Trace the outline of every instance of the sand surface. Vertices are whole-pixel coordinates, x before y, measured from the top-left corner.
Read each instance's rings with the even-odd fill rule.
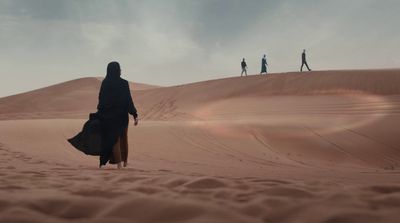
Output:
[[[133,89],[132,93],[141,118],[139,127],[129,126],[130,151],[128,168],[118,171],[111,164],[105,169],[98,169],[98,157],[85,156],[70,146],[66,140],[80,130],[89,113],[95,111],[100,82],[98,78],[84,78],[13,96],[0,98],[0,222],[238,222],[327,222],[397,222],[400,217],[400,70],[334,71],[275,74],[265,77],[228,78],[178,86],[159,88],[155,86]]]

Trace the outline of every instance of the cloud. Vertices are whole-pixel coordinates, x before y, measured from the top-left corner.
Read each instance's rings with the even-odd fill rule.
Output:
[[[246,57],[251,73],[259,73],[261,55],[267,53],[271,71],[276,72],[297,70],[299,66],[299,58],[302,48],[308,48],[310,66],[317,69],[365,68],[380,67],[398,67],[400,46],[398,42],[400,32],[397,28],[399,2],[394,0],[380,1],[376,0],[330,1],[305,0],[301,1],[290,0],[276,1],[254,0],[250,1],[234,0],[203,0],[181,1],[177,0],[165,1],[149,0],[143,1],[115,0],[62,1],[46,0],[0,0],[0,59],[2,66],[1,77],[10,76],[10,83],[0,85],[0,96],[27,90],[54,83],[84,76],[103,75],[107,61],[120,60],[126,79],[156,84],[169,85],[229,76],[239,74],[241,58]],[[28,83],[20,84],[20,79],[25,79]]]

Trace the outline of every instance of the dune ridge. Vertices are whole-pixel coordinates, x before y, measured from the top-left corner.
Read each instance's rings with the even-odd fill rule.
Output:
[[[159,110],[164,113],[175,112],[173,116],[189,115],[183,119],[193,118],[191,113],[176,111],[181,108],[197,106],[197,107],[217,101],[235,98],[249,97],[292,96],[345,95],[363,95],[367,94],[388,96],[400,94],[400,70],[394,69],[392,70],[365,70],[343,71],[323,71],[282,73],[263,76],[234,77],[170,87],[157,88],[153,86],[142,87],[143,90],[133,91],[135,101],[139,104],[145,119],[154,119],[154,115],[149,115],[150,110]],[[14,119],[45,118],[84,118],[89,113],[95,111],[97,103],[97,99],[101,78],[83,78],[24,93],[0,99],[0,119],[10,119],[6,114],[13,115]]]

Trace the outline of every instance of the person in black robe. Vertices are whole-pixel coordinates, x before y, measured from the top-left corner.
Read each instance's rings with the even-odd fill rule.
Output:
[[[118,62],[110,62],[107,67],[107,73],[105,78],[102,82],[98,100],[99,99],[97,108],[98,110],[97,115],[100,121],[101,131],[100,167],[104,166],[108,162],[118,164],[118,168],[122,168],[121,159],[123,159],[125,167],[127,164],[127,131],[129,120],[129,114],[133,116],[135,127],[138,123],[138,116],[137,111],[132,100],[131,94],[128,81],[121,78],[121,70]]]
[[[309,72],[310,71],[312,70],[310,69],[306,60],[306,51],[304,48],[302,55],[302,63],[300,71],[302,72],[303,70],[303,66],[306,65],[306,66]]]
[[[245,61],[245,59],[244,57],[241,63],[242,73],[241,71],[241,75],[242,77],[244,72],[247,77],[247,65]]]

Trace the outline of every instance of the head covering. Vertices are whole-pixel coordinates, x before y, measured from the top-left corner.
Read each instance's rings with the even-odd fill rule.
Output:
[[[121,75],[121,71],[119,63],[115,61],[108,63],[107,70],[106,79],[116,79],[120,77]]]

